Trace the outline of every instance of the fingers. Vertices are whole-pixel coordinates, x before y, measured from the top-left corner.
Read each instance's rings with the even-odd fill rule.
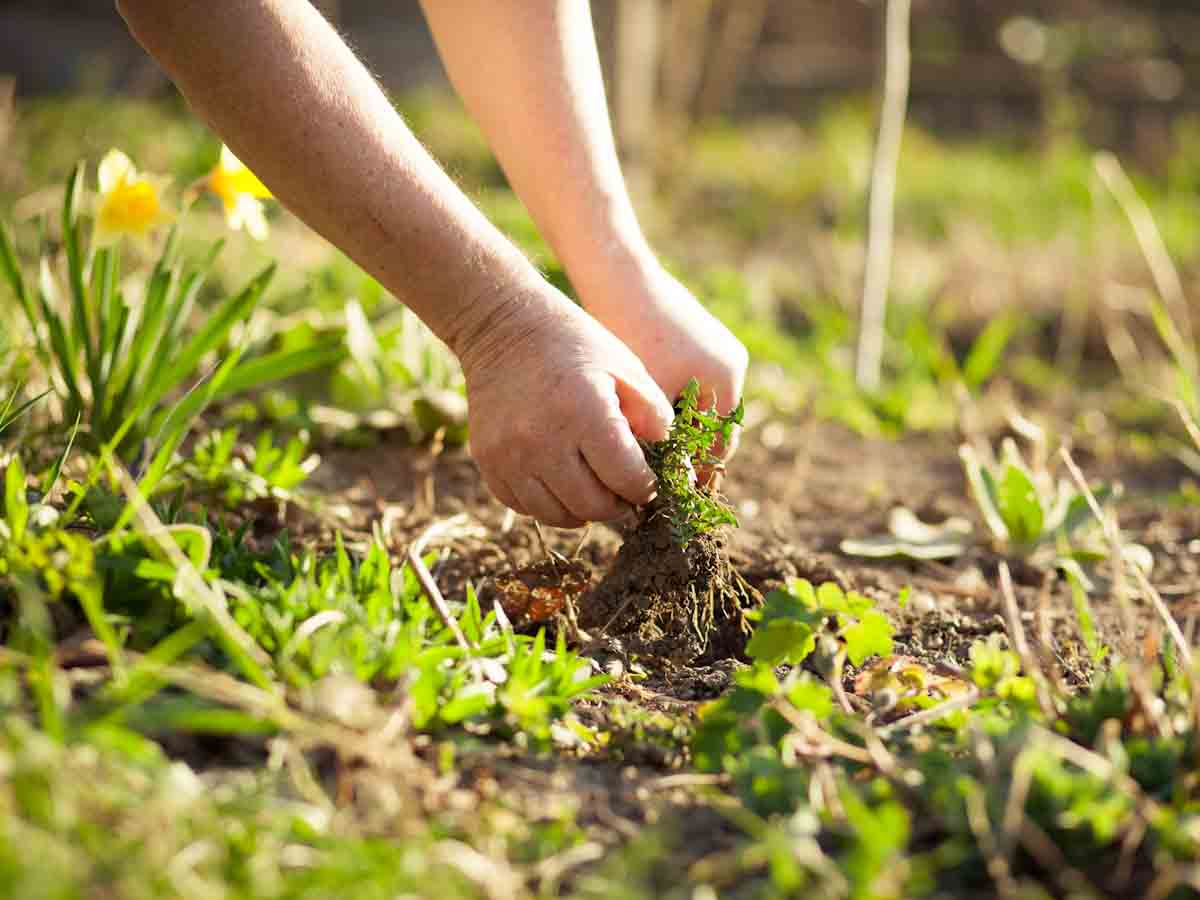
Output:
[[[714,462],[710,464],[697,466],[697,478],[701,484],[714,490],[719,489],[723,480],[725,472],[724,464],[734,455],[740,442],[741,426],[734,428],[728,442],[716,441],[710,451]]]
[[[674,408],[663,391],[648,375],[643,373],[624,373],[614,376],[615,389],[621,412],[633,434],[649,441],[658,441],[666,437],[674,417]]]
[[[579,450],[561,462],[559,466],[547,473],[545,482],[572,516],[584,521],[611,521],[622,517],[631,507],[601,482]]]
[[[521,479],[517,479],[513,487],[519,502],[527,514],[550,526],[564,528],[579,528],[588,520],[579,518],[570,512],[558,498],[537,475],[529,475]]]
[[[656,479],[645,459],[644,453],[633,433],[629,423],[619,411],[614,410],[610,415],[597,421],[579,443],[582,456],[601,483],[619,497],[635,505],[642,505],[651,501],[656,489]]]

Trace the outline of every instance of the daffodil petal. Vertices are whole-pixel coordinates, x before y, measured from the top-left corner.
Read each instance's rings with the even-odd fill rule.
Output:
[[[108,191],[101,191],[96,211],[94,234],[104,244],[123,235],[145,238],[153,228],[174,220],[174,213],[163,204],[162,180],[150,177],[134,177],[131,169],[113,183]]]
[[[237,169],[244,168],[244,164],[240,161],[228,146],[223,144],[220,151],[219,158],[219,164],[222,169],[229,171],[236,171]]]
[[[247,194],[260,199],[271,199],[272,194],[261,181],[245,164],[240,161],[226,145],[222,145],[219,161],[214,177],[215,183],[214,190],[223,196],[227,194]]]
[[[234,230],[245,229],[255,240],[264,240],[268,235],[269,231],[263,207],[260,201],[248,195],[238,195],[234,204],[226,206],[226,219],[228,227]]]
[[[121,151],[115,148],[108,151],[99,164],[98,173],[99,189],[102,194],[107,194],[111,192],[124,182],[133,179],[136,174],[133,164],[129,157]]]

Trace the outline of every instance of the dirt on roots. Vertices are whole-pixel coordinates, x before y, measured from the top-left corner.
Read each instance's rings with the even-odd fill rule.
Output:
[[[729,536],[725,529],[700,534],[683,547],[673,537],[668,516],[654,503],[644,510],[636,527],[627,535],[606,575],[582,600],[578,623],[587,631],[623,641],[626,650],[640,658],[683,665],[708,663],[742,656],[751,628],[744,612],[761,604],[761,594],[739,573],[729,558]]]

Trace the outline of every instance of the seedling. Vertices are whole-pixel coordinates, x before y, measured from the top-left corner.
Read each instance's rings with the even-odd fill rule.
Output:
[[[292,437],[283,448],[276,445],[270,431],[261,432],[254,446],[239,446],[239,431],[235,428],[216,430],[205,436],[197,445],[192,458],[181,466],[181,473],[190,491],[195,492],[197,485],[204,491],[219,497],[228,508],[235,508],[243,502],[271,497],[281,500],[291,500],[294,492],[319,465],[320,457],[307,452],[308,443],[306,437]]]
[[[845,592],[834,583],[828,581],[815,588],[808,580],[798,579],[789,583],[787,590],[777,590],[768,595],[762,609],[748,613],[748,617],[759,622],[745,650],[751,658],[772,666],[786,663],[797,665],[814,653],[824,657],[835,657],[844,647],[848,660],[858,667],[871,655],[886,656],[892,652],[892,627],[886,616],[874,608],[873,601],[855,592]]]
[[[697,469],[721,464],[712,451],[719,441],[728,444],[743,419],[744,409],[741,403],[729,415],[720,415],[713,406],[707,410],[700,408],[700,384],[693,377],[676,402],[676,415],[667,438],[646,447],[647,461],[657,477],[658,487],[657,505],[670,520],[672,535],[680,546],[685,546],[695,538],[723,525],[739,525],[735,513],[698,482]]]
[[[1057,477],[1050,469],[1046,435],[1036,424],[1014,415],[1010,420],[1017,431],[1028,440],[1031,448],[1028,461],[1011,436],[1002,440],[999,455],[987,446],[961,445],[959,452],[968,484],[986,526],[999,550],[1038,562],[1053,563],[1063,557],[1089,559],[1102,558],[1108,554],[1094,541],[1080,542],[1079,533],[1094,520],[1086,498],[1067,477]],[[1093,492],[1102,499],[1115,495],[1114,488],[1102,487]]]

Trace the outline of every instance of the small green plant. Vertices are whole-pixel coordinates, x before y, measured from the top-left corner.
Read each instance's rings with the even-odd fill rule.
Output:
[[[717,442],[730,442],[735,428],[742,423],[744,411],[742,403],[728,415],[719,415],[714,408],[705,411],[700,405],[698,380],[692,378],[676,403],[676,415],[667,438],[646,447],[647,461],[657,477],[658,495],[656,502],[669,518],[673,535],[680,546],[686,546],[692,539],[723,525],[739,525],[735,513],[699,483],[697,468],[720,464],[712,451]]]
[[[1029,441],[1031,449],[1027,460],[1012,437],[1001,440],[998,455],[988,446],[961,445],[959,454],[969,488],[987,528],[999,550],[1051,565],[1060,558],[1077,556],[1092,558],[1108,556],[1103,543],[1084,533],[1087,525],[1096,523],[1086,497],[1069,478],[1055,475],[1051,468],[1046,434],[1040,426],[1015,415],[1011,420],[1015,429]],[[1093,492],[1100,500],[1115,493],[1110,487],[1099,487]]]
[[[746,615],[759,623],[745,651],[751,658],[772,666],[784,663],[798,665],[817,650],[820,642],[827,637],[834,641],[834,655],[844,646],[847,658],[858,667],[871,655],[886,656],[892,652],[892,627],[886,616],[877,610],[873,601],[855,592],[845,592],[833,582],[826,582],[815,588],[808,580],[794,579],[788,585],[788,589],[770,592],[761,608]]]
[[[339,409],[349,414],[351,422],[374,427],[404,426],[419,440],[440,432],[447,444],[463,444],[467,437],[467,407],[462,369],[453,354],[408,307],[398,307],[372,322],[357,299],[345,303],[344,312],[348,358],[336,369],[331,384],[332,400]]]
[[[277,547],[252,568],[258,584],[232,598],[233,619],[269,654],[282,680],[303,690],[330,676],[345,676],[383,688],[402,685],[412,703],[412,721],[415,728],[432,731],[467,722],[505,734],[523,733],[528,740],[543,743],[549,739],[551,724],[567,715],[572,699],[609,680],[589,673],[589,664],[567,649],[561,631],[553,651],[547,652],[544,634],[518,635],[493,612],[483,615],[473,590],[468,590],[458,623],[472,650],[461,647],[426,599],[410,567],[393,568],[383,543],[376,538],[359,562],[351,557],[339,539],[331,555],[280,553]],[[248,561],[225,543],[218,560],[246,576]]]
[[[232,509],[245,502],[271,497],[283,500],[291,499],[296,488],[303,484],[320,463],[320,457],[308,453],[308,443],[305,437],[292,437],[283,447],[277,446],[270,431],[262,431],[253,446],[239,446],[239,430],[235,428],[214,430],[199,441],[191,458],[180,466],[179,474],[190,493],[206,493],[219,497],[225,506]]]

